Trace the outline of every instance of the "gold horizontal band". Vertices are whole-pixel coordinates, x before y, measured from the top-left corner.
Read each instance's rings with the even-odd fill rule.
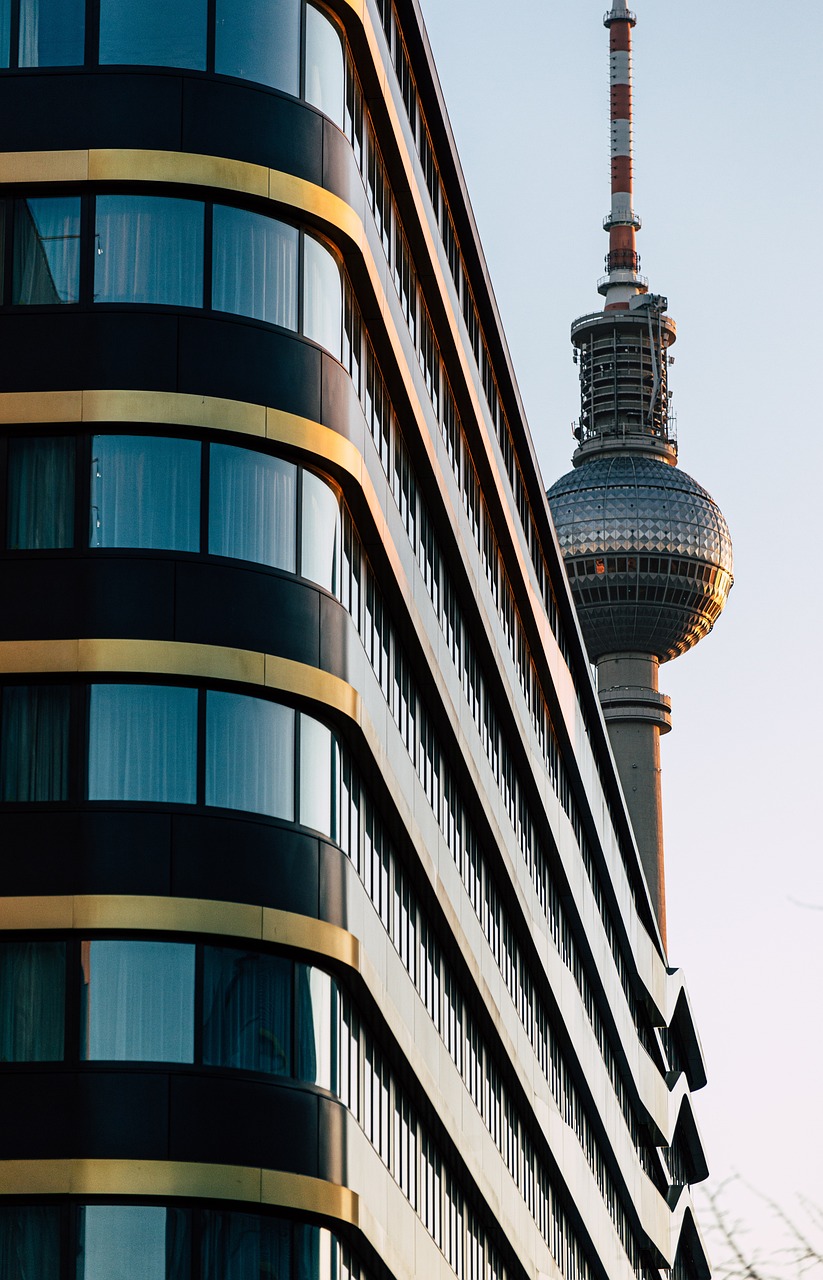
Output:
[[[330,959],[356,971],[360,968],[359,940],[350,932],[328,922],[298,914],[255,905],[199,899],[130,895],[57,895],[0,898],[0,931],[71,930],[143,930],[214,935],[227,938],[259,941],[301,950]]]
[[[351,1189],[319,1179],[277,1170],[242,1166],[151,1160],[64,1159],[60,1160],[0,1160],[0,1195],[29,1196],[127,1197],[186,1198],[232,1201],[322,1215],[356,1227],[359,1223],[359,1196]]]
[[[0,674],[93,674],[112,673],[172,676],[236,682],[311,699],[346,716],[357,724],[361,723],[361,700],[357,691],[339,677],[310,665],[255,651],[183,642],[136,639],[73,639],[69,640],[29,640],[0,642]]]

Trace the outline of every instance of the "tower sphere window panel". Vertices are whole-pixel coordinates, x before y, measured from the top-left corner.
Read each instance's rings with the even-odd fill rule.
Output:
[[[196,793],[197,693],[195,689],[169,686],[125,685],[92,685],[90,693],[88,780],[88,797],[92,800],[129,800],[174,803],[195,803]]]
[[[22,199],[15,202],[14,256],[13,267],[13,302],[17,305],[48,305],[77,302],[79,298],[80,266],[80,199],[76,197]]]
[[[20,0],[18,63],[20,67],[82,65],[84,61],[84,38],[85,0]]]
[[[195,946],[191,944],[137,941],[104,941],[84,943],[82,958],[82,1037],[83,1055],[86,1060],[189,1062],[194,1061],[194,1012]]]
[[[205,0],[177,0],[172,4],[165,0],[100,0],[100,63],[111,63],[180,67],[202,70],[206,68],[207,22],[207,8]]]
[[[215,72],[264,84],[297,96],[299,92],[300,68],[300,16],[301,0],[217,0],[215,27]]]
[[[213,554],[264,564],[292,573],[296,572],[297,468],[293,463],[249,450],[217,444],[210,448],[209,512],[209,551]]]
[[[90,541],[92,547],[152,548],[195,552],[199,550],[200,463],[201,449],[198,442],[171,438],[128,436],[97,436],[92,439]]]
[[[297,327],[299,233],[296,228],[256,213],[217,204],[214,208],[212,302],[214,309],[252,317],[293,330]]]
[[[344,122],[345,83],[345,54],[340,34],[332,22],[311,4],[306,7],[305,100],[318,108],[342,129]]]
[[[118,302],[203,307],[204,205],[200,202],[175,198],[108,195],[98,197],[96,203],[94,272],[94,299],[98,302]],[[177,22],[177,9],[172,7],[167,10]]]

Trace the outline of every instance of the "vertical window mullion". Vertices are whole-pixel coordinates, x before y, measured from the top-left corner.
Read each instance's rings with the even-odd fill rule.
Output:
[[[216,0],[207,0],[207,22],[206,45],[206,69],[210,72],[214,73],[215,60],[216,18]]]
[[[19,63],[19,42],[20,22],[19,5],[21,0],[11,0],[9,48],[8,66],[13,69],[17,67]]]
[[[100,14],[100,0],[86,0],[85,60],[86,66],[96,66],[98,61]]]
[[[92,195],[83,195],[81,199],[80,232],[80,263],[79,300],[81,305],[88,305],[94,301],[94,281],[95,259],[97,247],[95,236],[96,212],[96,198]]]

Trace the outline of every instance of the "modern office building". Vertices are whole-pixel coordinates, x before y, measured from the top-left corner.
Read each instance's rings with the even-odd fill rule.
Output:
[[[705,1078],[683,978],[670,968],[633,835],[416,0],[0,0],[3,260],[0,331],[2,601],[0,652],[0,1277],[4,1280],[650,1280],[704,1280],[708,1273],[688,1186],[706,1174],[689,1095]]]

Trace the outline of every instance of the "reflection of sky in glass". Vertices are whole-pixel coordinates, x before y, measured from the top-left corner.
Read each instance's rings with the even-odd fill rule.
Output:
[[[135,1206],[89,1205],[84,1210],[85,1225],[83,1254],[78,1273],[78,1280],[166,1280],[166,1209],[157,1207]]]

